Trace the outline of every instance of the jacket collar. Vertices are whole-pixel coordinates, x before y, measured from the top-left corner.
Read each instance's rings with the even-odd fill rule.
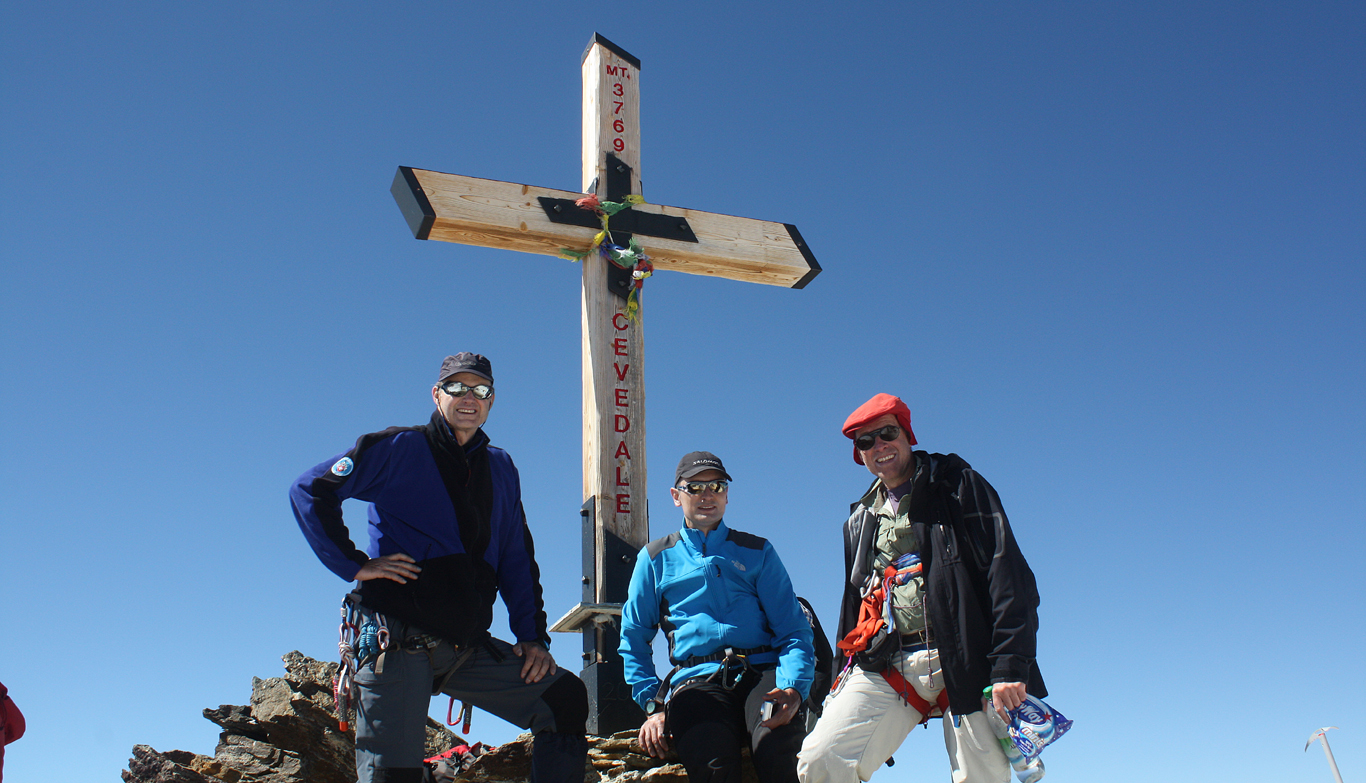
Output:
[[[684,539],[689,547],[699,553],[703,552],[706,543],[710,541],[713,545],[726,539],[730,531],[723,518],[719,523],[717,527],[705,536],[700,530],[688,526],[685,520],[681,531]]]
[[[912,484],[911,496],[921,489],[929,482],[932,471],[932,461],[927,453],[923,451],[914,451],[913,456],[916,461],[916,467],[911,480]],[[855,506],[862,505],[871,511],[876,511],[886,502],[887,492],[882,480],[877,477]]]
[[[461,446],[456,438],[452,428],[438,410],[433,413],[430,426],[435,437],[449,448],[460,447],[464,454],[469,455],[486,446],[491,441],[481,428],[477,429],[471,439]]]

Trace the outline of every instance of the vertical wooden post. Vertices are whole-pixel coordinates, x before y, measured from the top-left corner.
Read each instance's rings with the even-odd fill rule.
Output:
[[[625,603],[633,554],[649,541],[646,471],[646,453],[642,322],[627,317],[625,291],[609,291],[609,262],[593,253],[583,261],[582,282],[583,485],[584,509],[593,515],[595,603]],[[602,200],[619,200],[629,193],[640,194],[639,61],[596,34],[583,58],[583,191],[596,193]],[[583,675],[590,697],[590,732],[602,735],[639,725],[642,716],[625,687],[620,656],[616,652],[619,636],[616,628],[600,624],[584,628],[585,667]],[[613,240],[623,245],[626,239],[614,231]]]
[[[643,350],[643,325],[626,317],[626,299],[608,292],[608,261],[594,255],[584,261],[582,279],[582,336],[584,423],[584,500],[595,499],[599,552],[604,551],[603,532],[612,533],[637,549],[649,541],[646,491]],[[606,171],[609,153],[630,169],[628,193],[640,193],[639,61],[595,35],[583,61],[583,188],[606,200],[626,195],[608,192],[609,182],[624,173]],[[600,588],[608,581],[600,561],[596,580]],[[625,600],[600,596],[599,602]]]

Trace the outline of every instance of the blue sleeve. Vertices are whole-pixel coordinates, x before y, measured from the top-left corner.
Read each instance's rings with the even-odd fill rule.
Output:
[[[788,574],[774,548],[766,542],[764,549],[764,560],[756,587],[760,602],[773,633],[773,646],[780,656],[775,685],[779,688],[794,688],[804,700],[809,694],[814,676],[815,657],[811,625],[797,600]]]
[[[547,633],[538,567],[534,557],[534,545],[526,520],[521,496],[519,475],[511,459],[504,454],[499,459],[491,450],[490,459],[498,459],[495,476],[495,502],[507,515],[499,520],[499,562],[495,564],[498,574],[499,592],[508,611],[510,628],[519,642],[536,642],[549,647],[549,638]]]
[[[392,437],[372,443],[364,443],[369,436],[365,436],[349,451],[333,459],[315,466],[299,477],[291,486],[290,499],[296,521],[313,551],[328,569],[346,581],[353,581],[357,572],[370,558],[352,542],[342,516],[342,500],[349,498],[371,501],[382,491],[386,471],[392,449]]]
[[[621,639],[618,650],[623,659],[625,680],[631,689],[633,699],[643,708],[648,701],[656,695],[661,682],[655,670],[651,643],[660,625],[660,602],[648,552],[643,548],[637,556],[621,621]]]

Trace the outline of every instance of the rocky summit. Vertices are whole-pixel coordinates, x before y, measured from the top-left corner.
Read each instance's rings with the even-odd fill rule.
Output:
[[[336,718],[332,684],[338,665],[316,661],[295,651],[283,656],[286,676],[253,680],[249,706],[225,705],[203,711],[203,716],[223,729],[213,757],[178,749],[162,752],[145,745],[135,745],[127,769],[121,773],[124,783],[355,783],[354,758],[354,725],[343,733]],[[589,736],[589,754],[584,783],[687,783],[687,774],[674,756],[659,760],[647,755],[636,742],[634,730],[607,737]],[[524,735],[484,753],[455,780],[467,783],[523,783],[529,779],[531,735]],[[430,757],[467,742],[429,717],[426,748]],[[746,762],[744,783],[755,782],[753,770]]]

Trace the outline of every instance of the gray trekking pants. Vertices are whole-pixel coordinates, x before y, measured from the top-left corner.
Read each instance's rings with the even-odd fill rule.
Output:
[[[430,648],[400,649],[396,643],[380,658],[371,658],[361,666],[354,678],[360,695],[357,701],[356,762],[359,783],[382,783],[386,781],[419,780],[424,756],[425,728],[431,696],[441,693],[466,701],[515,725],[532,730],[537,735],[535,757],[566,756],[552,765],[573,771],[577,763],[577,781],[582,780],[586,743],[583,736],[587,710],[585,689],[574,675],[562,669],[536,683],[524,683],[520,674],[523,659],[514,654],[511,644],[491,638],[489,644],[501,656],[501,660],[482,644],[459,651],[445,640]],[[404,639],[405,629],[400,622],[390,629],[394,639]],[[408,628],[405,633],[411,637],[417,629]]]

